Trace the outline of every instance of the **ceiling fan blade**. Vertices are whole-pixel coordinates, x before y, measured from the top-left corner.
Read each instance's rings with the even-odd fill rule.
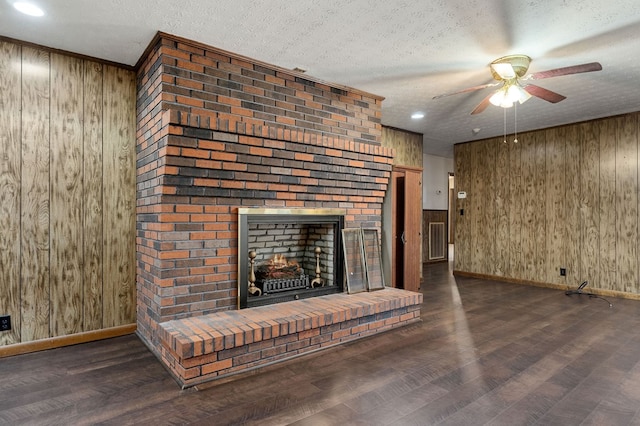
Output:
[[[491,93],[485,97],[476,107],[471,113],[471,115],[475,115],[480,113],[484,111],[488,106],[490,103],[490,99],[493,94],[494,93]]]
[[[513,67],[510,63],[491,63],[491,67],[495,73],[499,75],[502,79],[507,80],[513,79],[517,76],[515,71]]]
[[[566,97],[557,93],[541,87],[539,86],[529,84],[529,85],[524,86],[524,90],[533,96],[540,98],[544,100],[552,103],[556,103],[566,99]]]
[[[461,90],[454,92],[443,94],[436,96],[435,96],[431,99],[437,99],[454,95],[466,93],[483,89],[490,87],[493,87],[499,84],[501,84],[501,82],[496,82],[498,83],[490,83],[478,86],[476,86]]]
[[[565,75],[581,73],[598,71],[602,70],[601,64],[597,62],[593,62],[584,64],[560,68],[544,71],[533,73],[528,78],[535,79],[541,79],[561,76]]]

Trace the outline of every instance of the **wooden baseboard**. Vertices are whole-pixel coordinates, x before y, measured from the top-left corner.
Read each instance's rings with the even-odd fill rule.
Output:
[[[29,353],[94,341],[131,334],[135,332],[137,328],[136,323],[120,326],[63,336],[22,343],[13,344],[0,347],[0,358]]]
[[[573,286],[543,282],[498,276],[462,271],[454,270],[453,273],[456,276],[461,276],[486,280],[492,280],[517,284],[556,289],[564,291],[572,290],[578,287],[578,285]],[[589,286],[584,290],[597,295],[636,300],[640,300],[640,294],[630,293],[606,289],[593,288]]]

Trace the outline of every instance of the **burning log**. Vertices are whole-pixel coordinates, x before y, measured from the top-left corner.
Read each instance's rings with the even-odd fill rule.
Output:
[[[305,272],[296,261],[288,261],[284,255],[280,254],[276,254],[273,258],[257,267],[256,276],[257,281],[262,281],[270,279],[275,279],[296,278]]]

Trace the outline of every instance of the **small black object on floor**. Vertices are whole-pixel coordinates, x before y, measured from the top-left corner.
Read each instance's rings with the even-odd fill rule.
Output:
[[[610,308],[613,306],[608,300],[601,296],[593,293],[583,291],[584,288],[588,285],[588,281],[584,281],[579,285],[577,289],[573,290],[567,290],[564,295],[570,296],[574,294],[581,295],[585,295],[590,297],[588,298],[598,298],[603,300],[608,303]]]

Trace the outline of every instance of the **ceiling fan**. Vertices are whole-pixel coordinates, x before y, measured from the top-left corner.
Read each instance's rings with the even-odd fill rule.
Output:
[[[508,55],[495,60],[489,64],[493,78],[498,82],[476,86],[450,93],[435,96],[433,100],[448,96],[470,92],[501,85],[499,89],[486,96],[471,113],[472,115],[482,113],[490,103],[505,108],[511,107],[516,102],[522,103],[534,96],[552,103],[556,103],[565,100],[565,96],[536,85],[526,83],[527,81],[602,70],[601,64],[597,62],[588,63],[527,74],[531,59],[528,55]]]

